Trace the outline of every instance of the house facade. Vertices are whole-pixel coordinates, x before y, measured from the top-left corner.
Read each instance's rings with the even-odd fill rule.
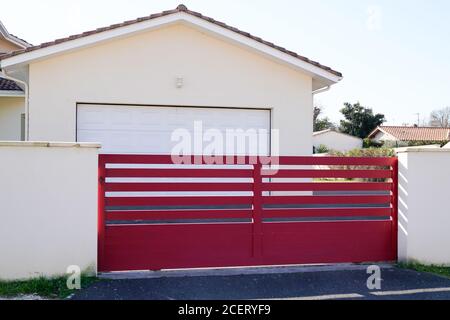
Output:
[[[0,140],[14,141],[23,140],[24,138],[24,123],[23,119],[25,102],[24,93],[22,89],[14,82],[0,77]]]
[[[96,30],[4,55],[0,59],[3,72],[27,83],[29,87],[29,101],[26,107],[26,140],[99,142],[103,145],[102,152],[129,153],[169,153],[173,145],[171,133],[180,128],[192,133],[201,125],[203,129],[213,128],[223,133],[228,129],[256,129],[269,134],[269,149],[275,147],[284,155],[312,154],[312,130],[313,94],[338,82],[343,77],[340,73],[288,50],[190,10],[180,4],[176,9]]]
[[[25,103],[24,88],[19,84],[4,77],[0,73],[0,140],[10,140],[15,141],[24,139],[24,119]],[[11,52],[29,47],[31,45],[23,40],[9,33],[0,20],[0,55],[11,53]]]

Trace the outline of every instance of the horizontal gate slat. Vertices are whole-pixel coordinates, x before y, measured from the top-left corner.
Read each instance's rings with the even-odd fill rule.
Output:
[[[302,170],[285,169],[281,170],[275,171],[266,170],[262,170],[262,175],[273,178],[389,178],[392,176],[392,172],[389,170],[318,170]]]
[[[105,183],[105,190],[111,192],[156,192],[191,191],[199,191],[197,192],[206,191],[214,192],[223,191],[252,191],[254,186],[250,183]]]
[[[106,170],[106,177],[109,178],[251,178],[253,175],[252,170],[248,169],[165,169],[167,168],[159,169],[145,169],[125,168],[127,169],[110,168]]]
[[[391,166],[395,164],[397,158],[391,157],[347,157],[327,156],[323,157],[299,156],[285,156],[274,158],[272,162],[266,159],[258,159],[254,157],[242,156],[216,156],[212,157],[192,156],[182,157],[187,160],[185,164],[254,164],[258,163],[267,164],[294,165],[356,165],[379,166]],[[130,164],[174,164],[171,155],[112,155],[103,154],[102,159],[105,163]]]
[[[171,155],[140,155],[102,154],[102,158],[105,163],[118,164],[184,164],[207,165],[245,165],[258,163],[258,157],[240,156],[183,156],[181,163],[179,158],[175,156],[174,161]]]
[[[313,204],[319,205],[340,204],[383,204],[391,202],[391,197],[386,195],[374,195],[354,196],[343,195],[341,196],[267,196],[263,197],[263,204],[273,205],[275,204],[280,205]]]
[[[253,198],[251,197],[243,197],[237,196],[221,197],[206,196],[202,197],[107,197],[105,200],[107,206],[214,206],[237,205],[251,205]]]
[[[295,156],[291,157],[279,157],[278,161],[280,165],[336,165],[340,166],[344,165],[349,166],[390,166],[395,165],[396,159],[392,157],[348,157],[326,156],[325,157],[319,156],[302,156],[298,157]]]
[[[179,210],[164,210],[156,211],[150,210],[152,211],[110,211],[106,213],[106,221],[118,221],[141,220],[155,221],[158,220],[170,220],[193,219],[248,219],[252,217],[252,210],[185,210],[187,211]]]
[[[391,190],[392,187],[390,183],[373,183],[369,182],[365,183],[345,182],[340,182],[336,183],[328,182],[294,183],[283,183],[272,182],[268,183],[263,183],[263,187],[262,187],[264,191],[386,191]]]
[[[169,164],[173,162],[171,155],[143,155],[121,154],[102,154],[101,156],[104,163],[137,164]]]
[[[269,209],[263,210],[262,214],[263,218],[291,218],[314,217],[390,217],[392,212],[391,208],[321,208],[319,209]]]

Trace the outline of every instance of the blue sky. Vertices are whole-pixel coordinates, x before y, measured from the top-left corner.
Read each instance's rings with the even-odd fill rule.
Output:
[[[128,0],[39,0],[15,0],[2,3],[0,19],[10,32],[35,44],[91,29],[173,8],[182,2],[190,8],[266,39],[342,72],[345,79],[329,91],[316,97],[316,102],[324,107],[326,115],[336,122],[341,118],[339,111],[343,103],[360,101],[360,103],[386,115],[389,124],[415,123],[419,112],[422,121],[427,118],[432,110],[450,106],[450,0],[308,0],[186,0],[182,1]]]

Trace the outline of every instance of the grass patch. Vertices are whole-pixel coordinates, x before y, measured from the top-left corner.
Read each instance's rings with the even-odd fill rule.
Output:
[[[450,267],[446,266],[428,265],[421,264],[416,262],[411,262],[409,263],[399,263],[398,266],[402,268],[409,269],[421,272],[426,272],[434,274],[445,277],[450,278]]]
[[[77,291],[68,289],[66,284],[67,278],[66,276],[61,276],[59,277],[49,278],[41,277],[33,279],[20,281],[4,281],[0,280],[0,297],[4,297],[9,298],[18,297],[22,295],[36,295],[44,298],[53,299],[62,299]],[[83,288],[99,280],[98,278],[90,276],[82,275],[81,280],[81,288]]]

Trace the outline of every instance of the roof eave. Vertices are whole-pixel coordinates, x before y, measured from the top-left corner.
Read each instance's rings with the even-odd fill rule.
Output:
[[[313,132],[313,136],[317,136],[328,132],[333,131],[330,129],[326,129],[324,130]]]
[[[23,97],[25,96],[23,91],[15,90],[0,90],[0,97]]]
[[[377,127],[369,134],[367,138],[370,139],[372,139],[378,132],[382,132],[386,134],[388,134],[383,130],[382,129],[382,128],[378,126],[379,127]]]
[[[249,48],[269,57],[310,74],[314,78],[324,84],[324,87],[334,84],[342,80],[342,75],[330,69],[329,71],[310,62],[305,61],[287,53],[258,41],[226,28],[189,13],[181,11],[174,13],[131,24],[81,37],[68,41],[63,42],[16,55],[8,56],[0,61],[0,69],[12,69],[54,56],[60,54],[83,48],[89,47],[99,43],[133,35],[138,33],[155,29],[172,24],[182,22],[209,32],[245,47]]]
[[[15,36],[10,34],[0,20],[0,34],[8,41],[22,48],[26,48],[31,46],[32,45],[23,40]]]

